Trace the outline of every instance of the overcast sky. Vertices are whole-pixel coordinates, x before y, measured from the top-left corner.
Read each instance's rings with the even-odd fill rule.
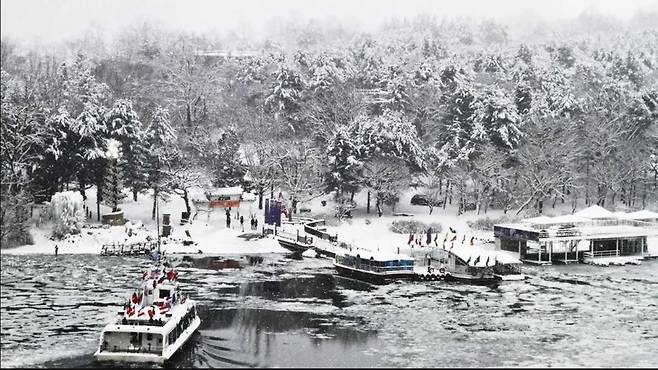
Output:
[[[225,31],[247,25],[256,31],[263,25],[278,17],[314,18],[318,19],[331,18],[360,25],[368,31],[390,17],[410,17],[422,13],[441,17],[462,16],[496,18],[508,22],[513,16],[534,17],[544,20],[552,20],[558,18],[573,18],[588,10],[627,19],[639,12],[658,12],[658,0],[434,0],[205,0],[1,0],[0,26],[2,35],[21,40],[48,43],[79,36],[92,25],[98,26],[110,33],[132,22],[145,20],[192,32]]]

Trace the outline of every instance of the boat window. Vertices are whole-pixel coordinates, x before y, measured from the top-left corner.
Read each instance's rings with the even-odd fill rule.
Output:
[[[147,340],[149,340],[149,341],[153,339],[152,333],[147,333]]]

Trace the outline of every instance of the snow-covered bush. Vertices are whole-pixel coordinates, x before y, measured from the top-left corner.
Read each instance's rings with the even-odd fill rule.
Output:
[[[489,231],[493,230],[493,226],[496,224],[506,223],[511,222],[515,222],[519,220],[519,217],[514,217],[507,215],[503,215],[499,217],[489,218],[490,217],[479,218],[473,221],[467,221],[468,226],[472,229],[479,230],[484,230]]]
[[[416,233],[423,233],[427,231],[427,229],[431,227],[433,233],[440,233],[442,230],[442,225],[439,223],[434,223],[426,224],[422,222],[415,220],[401,220],[397,221],[394,221],[391,223],[390,230],[395,233],[403,234]]]
[[[68,234],[79,234],[84,219],[83,206],[83,200],[80,193],[72,191],[54,193],[50,203],[50,209],[55,225],[53,229],[52,236],[60,240]]]

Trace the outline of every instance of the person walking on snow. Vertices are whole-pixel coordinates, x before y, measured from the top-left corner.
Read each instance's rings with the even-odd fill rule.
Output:
[[[244,218],[243,216],[239,216],[241,217],[239,218],[242,232],[244,232]]]
[[[412,232],[410,232],[408,242],[407,244],[409,245],[410,244],[414,241],[414,236]]]

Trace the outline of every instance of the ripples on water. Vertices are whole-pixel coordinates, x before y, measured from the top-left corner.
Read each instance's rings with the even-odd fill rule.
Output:
[[[657,366],[658,360],[658,260],[646,261],[641,266],[599,267],[584,265],[524,267],[530,278],[522,282],[506,282],[492,288],[439,282],[398,283],[382,286],[374,286],[336,276],[330,261],[325,259],[293,259],[285,255],[267,254],[262,264],[248,265],[240,270],[217,271],[200,268],[181,268],[180,281],[182,290],[198,300],[202,323],[200,330],[167,367],[182,367],[342,366],[347,367],[399,366],[439,367],[526,366]],[[1,366],[85,367],[98,365],[92,359],[102,327],[130,295],[149,262],[138,258],[83,255],[41,256],[2,256],[1,322]]]

